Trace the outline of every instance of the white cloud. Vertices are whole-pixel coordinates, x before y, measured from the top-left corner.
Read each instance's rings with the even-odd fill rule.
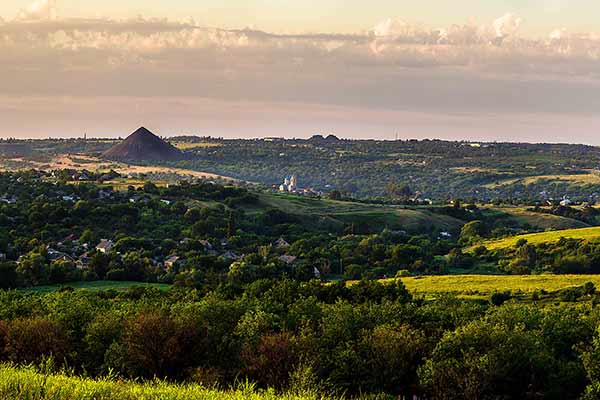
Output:
[[[549,38],[551,40],[561,40],[566,34],[566,29],[564,28],[557,28],[550,33]]]
[[[123,96],[159,99],[171,96],[207,99],[217,101],[249,101],[273,104],[311,104],[311,114],[321,107],[344,107],[348,109],[386,110],[391,113],[401,110],[429,113],[541,113],[600,114],[600,37],[593,34],[572,34],[562,30],[542,38],[524,37],[518,33],[523,21],[511,14],[486,25],[472,22],[434,28],[397,19],[386,19],[370,30],[351,34],[279,34],[247,29],[233,30],[199,27],[192,21],[177,22],[160,19],[115,20],[111,19],[48,19],[8,22],[0,26],[0,76],[12,76],[0,81],[0,92],[8,96],[75,96],[79,98],[111,96],[116,92]]]
[[[508,36],[515,35],[519,30],[523,22],[522,18],[519,17],[511,13],[507,13],[501,17],[497,19],[493,22],[493,27],[495,31],[497,38],[503,38]]]
[[[20,10],[16,18],[17,21],[25,21],[48,20],[57,20],[57,0],[36,0],[24,9]]]

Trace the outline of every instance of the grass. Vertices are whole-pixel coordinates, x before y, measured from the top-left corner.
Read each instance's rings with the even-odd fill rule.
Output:
[[[600,275],[556,275],[544,274],[523,276],[507,275],[455,275],[435,276],[413,277],[401,278],[407,289],[416,295],[423,295],[428,296],[445,293],[489,295],[497,291],[506,291],[532,293],[537,290],[544,290],[551,292],[582,285],[588,282],[592,282],[600,288]]]
[[[545,230],[549,229],[556,230],[571,229],[589,227],[589,225],[581,221],[570,218],[543,213],[539,212],[529,211],[524,207],[503,207],[499,208],[492,208],[491,210],[500,212],[509,215],[511,219],[518,223],[520,227],[527,224],[537,229]]]
[[[321,395],[314,393],[298,394],[276,394],[273,390],[257,391],[251,384],[242,384],[239,389],[228,391],[221,391],[192,384],[178,385],[160,381],[145,383],[136,383],[118,380],[101,379],[95,380],[68,376],[61,374],[45,374],[37,372],[32,368],[16,368],[9,365],[0,365],[0,399],[54,400],[187,400],[191,399],[206,400],[310,400],[327,399]]]
[[[600,184],[600,175],[596,173],[589,173],[585,174],[557,175],[542,175],[508,179],[502,180],[496,183],[491,183],[483,186],[492,189],[502,186],[517,184],[529,185],[537,183],[542,180],[554,183],[558,183],[562,182],[571,184],[572,185],[596,185]]]
[[[432,226],[443,230],[458,230],[463,225],[462,221],[448,216],[435,214],[425,209],[397,207],[341,201],[337,201],[326,199],[315,199],[292,195],[261,193],[260,200],[262,206],[277,208],[285,212],[295,215],[323,218],[328,218],[339,223],[350,224],[364,224],[374,229],[381,230],[387,226],[391,229],[400,229],[412,231]]]
[[[78,282],[68,283],[61,285],[50,285],[38,286],[30,288],[21,289],[22,291],[38,293],[46,293],[56,291],[65,287],[70,287],[74,289],[78,289],[94,291],[107,290],[126,290],[132,287],[154,287],[162,290],[166,290],[170,288],[170,285],[166,284],[149,283],[125,281],[95,281],[91,282]]]
[[[222,145],[223,144],[219,143],[204,142],[196,143],[176,142],[172,144],[176,147],[182,150],[188,150],[198,148],[202,148],[221,147]]]
[[[573,239],[581,239],[592,240],[600,238],[600,227],[588,227],[588,228],[556,230],[538,233],[513,236],[498,240],[487,241],[482,243],[480,243],[489,250],[496,250],[514,247],[519,240],[524,239],[531,244],[539,244],[558,241],[562,238]]]

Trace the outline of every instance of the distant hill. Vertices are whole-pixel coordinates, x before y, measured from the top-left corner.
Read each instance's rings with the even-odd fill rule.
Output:
[[[31,147],[27,144],[23,143],[0,143],[0,155],[4,156],[15,157],[19,157],[30,154],[32,151]]]
[[[141,127],[119,144],[114,146],[104,153],[105,158],[115,160],[125,160],[162,161],[171,161],[181,159],[183,155],[181,151],[157,136],[144,127]]]

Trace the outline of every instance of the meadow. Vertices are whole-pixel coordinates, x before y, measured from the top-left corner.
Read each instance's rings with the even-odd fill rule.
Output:
[[[62,374],[49,374],[37,372],[33,367],[17,368],[6,364],[0,366],[0,399],[54,400],[188,400],[192,399],[215,400],[314,400],[327,398],[310,391],[305,391],[299,394],[276,394],[273,390],[259,391],[252,384],[240,384],[238,389],[227,391],[206,388],[200,385],[190,384],[172,384],[162,381],[154,381],[146,383],[135,383],[107,378],[95,380],[69,376]]]
[[[556,230],[575,229],[589,227],[589,225],[581,221],[566,217],[551,214],[532,211],[528,211],[528,207],[496,207],[487,209],[490,212],[497,212],[509,215],[517,224],[522,225],[527,224],[539,230]]]
[[[425,227],[433,227],[437,229],[454,231],[459,229],[465,223],[458,219],[445,215],[434,213],[424,208],[416,207],[390,206],[324,199],[316,199],[282,194],[260,193],[259,198],[262,205],[276,208],[293,215],[328,218],[347,224],[365,225],[378,230],[386,226],[391,229],[400,229],[410,231],[416,231]]]
[[[489,250],[496,250],[508,248],[515,246],[518,241],[523,240],[527,240],[527,242],[534,245],[543,243],[556,242],[562,238],[571,239],[579,239],[592,240],[600,238],[600,227],[588,227],[588,228],[556,230],[531,234],[519,235],[509,237],[497,240],[486,241],[480,244],[484,246]]]
[[[42,293],[47,293],[56,291],[65,288],[69,288],[93,291],[108,290],[126,290],[133,287],[143,287],[147,288],[152,287],[164,290],[169,289],[171,285],[166,284],[122,281],[94,281],[92,282],[81,281],[64,284],[65,285],[44,285],[21,289],[23,292]]]
[[[401,279],[408,290],[416,296],[423,295],[427,297],[443,293],[464,294],[474,294],[486,296],[496,292],[502,292],[507,291],[529,293],[543,290],[549,292],[553,292],[572,287],[583,285],[588,282],[594,283],[596,287],[600,287],[600,275],[558,275],[545,274],[524,276],[514,275],[457,275],[410,277]]]

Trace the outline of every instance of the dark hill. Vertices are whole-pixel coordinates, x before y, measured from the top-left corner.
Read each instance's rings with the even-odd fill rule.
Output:
[[[133,160],[156,161],[170,161],[182,158],[182,152],[170,144],[160,138],[145,128],[141,127],[119,144],[114,146],[104,153],[105,158],[116,160]]]

